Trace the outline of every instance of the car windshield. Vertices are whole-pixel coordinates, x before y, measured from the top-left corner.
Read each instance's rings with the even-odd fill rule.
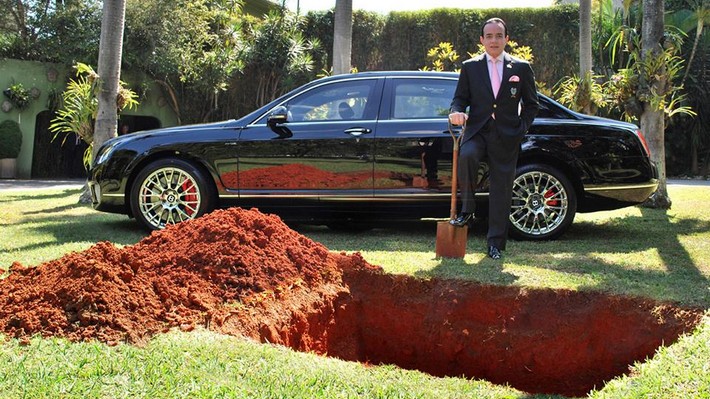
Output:
[[[288,122],[320,122],[346,120],[365,120],[374,119],[376,110],[370,103],[376,83],[375,79],[366,79],[329,83],[316,87],[290,99],[281,105],[286,106],[288,113]],[[264,124],[265,118],[261,118],[259,122]]]

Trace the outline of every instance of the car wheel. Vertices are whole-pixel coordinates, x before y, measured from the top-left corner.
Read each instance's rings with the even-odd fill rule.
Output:
[[[510,219],[511,227],[510,231],[512,236],[516,238],[530,240],[549,240],[557,238],[569,227],[573,220],[576,212],[577,202],[576,194],[570,181],[562,172],[549,166],[540,164],[532,164],[521,167],[518,171],[514,181]]]
[[[198,217],[212,210],[215,199],[207,180],[202,172],[191,163],[178,159],[168,158],[158,160],[149,164],[139,172],[132,186],[130,193],[130,204],[133,215],[144,227],[150,230],[162,229],[169,224],[173,224]]]

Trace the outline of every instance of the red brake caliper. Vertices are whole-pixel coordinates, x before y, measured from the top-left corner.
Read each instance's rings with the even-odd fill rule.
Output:
[[[544,194],[544,198],[548,199],[552,197],[556,194],[556,190],[550,189]],[[547,200],[546,203],[549,206],[558,206],[559,204],[559,200],[555,199],[551,200]]]
[[[181,187],[182,188],[184,201],[189,203],[196,202],[197,200],[196,188],[194,184],[190,184],[190,180],[185,180]],[[184,210],[190,217],[195,213],[195,210],[189,207],[185,207]]]

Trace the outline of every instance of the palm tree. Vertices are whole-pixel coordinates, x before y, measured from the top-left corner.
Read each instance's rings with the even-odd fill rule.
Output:
[[[580,62],[579,69],[580,73],[579,75],[581,83],[592,79],[592,45],[591,22],[591,10],[592,4],[591,0],[579,0],[579,51]],[[592,102],[587,99],[586,104],[582,112],[588,114],[592,114]],[[591,90],[586,93],[591,97]]]
[[[701,40],[704,26],[710,24],[710,1],[706,0],[689,0],[688,3],[692,8],[689,10],[680,10],[683,11],[684,22],[692,23],[695,22],[695,36],[691,52],[686,69],[686,70],[680,85],[683,85],[686,80],[691,69],[691,66],[697,52],[698,45]],[[687,29],[686,33],[692,31],[692,29]]]
[[[334,28],[333,51],[333,75],[348,73],[351,67],[352,31],[352,0],[336,0],[334,15]]]
[[[98,148],[107,140],[117,135],[117,111],[119,107],[118,98],[120,79],[125,13],[126,0],[104,0],[98,63],[98,74],[101,80],[98,96],[98,106],[93,141],[93,148]]]
[[[655,208],[670,209],[671,203],[666,184],[666,168],[664,134],[664,110],[648,102],[644,102],[643,109],[640,119],[640,127],[647,137],[652,159],[658,167],[659,179],[659,185],[657,190],[647,201],[644,205]],[[641,52],[641,62],[652,63],[654,58],[658,58],[663,49],[661,45],[664,33],[664,0],[643,0],[643,10]],[[651,92],[661,93],[665,91],[667,77],[663,68],[652,82],[641,82],[641,87]]]
[[[703,38],[704,27],[710,24],[710,0],[687,0],[688,8],[679,10],[667,16],[666,23],[677,27],[687,34],[692,33],[695,29],[695,34],[693,43],[683,77],[679,85],[685,88],[685,83],[688,78],[693,65],[693,61],[698,53],[699,46],[705,38],[705,46],[700,48],[700,54],[707,53],[705,49],[710,48],[707,44],[707,37]],[[704,136],[707,136],[707,132],[704,127],[702,115],[698,118],[688,131],[690,138],[690,169],[692,174],[699,174],[699,152]],[[688,86],[687,90],[691,91],[694,90],[699,93],[695,96],[696,102],[694,108],[702,114],[704,96],[702,95],[704,86],[701,81],[695,80],[692,85]],[[709,168],[708,163],[706,160],[706,168]]]

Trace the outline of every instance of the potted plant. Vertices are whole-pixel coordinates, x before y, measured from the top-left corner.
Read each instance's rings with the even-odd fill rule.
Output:
[[[12,85],[3,91],[5,95],[16,108],[20,111],[24,110],[29,105],[31,98],[31,94],[29,90],[25,89],[21,83],[17,83]]]
[[[22,140],[22,133],[19,124],[13,120],[6,120],[0,123],[0,178],[16,178],[17,174],[16,159],[18,156],[20,151]]]

